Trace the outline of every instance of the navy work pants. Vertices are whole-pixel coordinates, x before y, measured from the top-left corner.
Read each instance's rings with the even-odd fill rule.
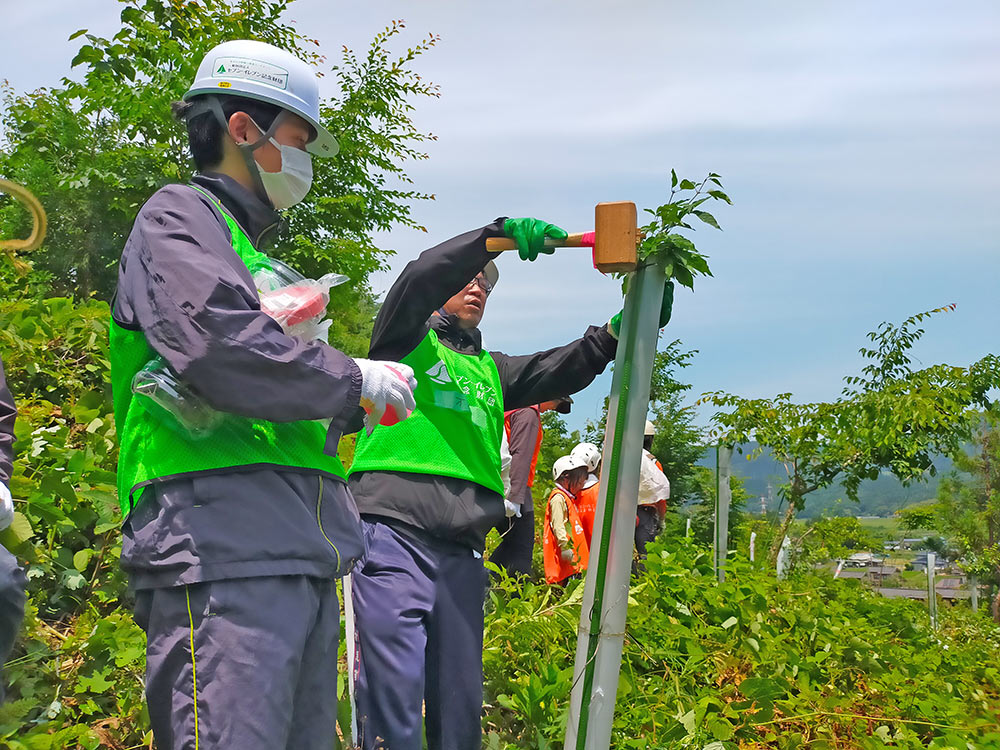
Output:
[[[352,575],[356,628],[357,665],[356,712],[360,743],[363,750],[422,750],[421,724],[425,714],[428,750],[478,750],[481,744],[483,608],[487,577],[481,560],[468,551],[443,550],[382,523],[363,521],[369,551],[363,568]]]
[[[635,544],[636,554],[633,560],[632,573],[637,574],[645,568],[643,562],[647,555],[647,545],[656,539],[662,529],[658,511],[654,505],[640,505],[637,509],[637,524],[635,530]]]
[[[530,575],[532,571],[532,563],[535,535],[534,509],[531,504],[521,505],[522,513],[521,517],[512,517],[498,527],[502,535],[501,541],[490,556],[490,561],[502,568],[510,575]]]
[[[335,743],[337,692],[337,655],[339,640],[339,607],[334,580],[305,576],[277,576],[223,580],[137,592],[135,618],[147,635],[146,693],[152,729],[158,750],[330,750]]]
[[[5,697],[5,683],[2,676],[2,667],[10,653],[23,619],[26,599],[26,577],[24,572],[18,565],[14,556],[2,546],[0,546],[0,703]]]

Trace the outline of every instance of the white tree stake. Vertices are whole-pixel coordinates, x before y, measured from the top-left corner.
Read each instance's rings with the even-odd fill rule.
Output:
[[[568,750],[608,750],[623,648],[636,515],[644,425],[647,415],[653,362],[658,339],[658,321],[665,283],[664,271],[654,264],[641,267],[630,277],[610,396],[598,504],[589,566],[585,581],[570,707],[564,748]]]
[[[732,448],[720,444],[717,448],[717,487],[715,513],[715,567],[717,578],[720,583],[724,581],[725,573],[725,564],[728,551],[728,536],[729,514],[731,499],[731,486],[730,481]]]
[[[786,534],[782,542],[777,559],[776,566],[777,576],[779,580],[786,578],[789,562],[790,540]]]
[[[936,556],[935,552],[927,552],[927,578],[928,608],[932,630],[937,628],[937,602],[935,582]]]

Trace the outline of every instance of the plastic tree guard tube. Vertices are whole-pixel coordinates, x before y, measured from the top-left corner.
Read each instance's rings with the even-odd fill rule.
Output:
[[[644,427],[648,408],[652,368],[658,340],[659,318],[665,281],[664,271],[657,265],[645,265],[633,273],[626,298],[609,405],[598,505],[590,563],[585,580],[571,699],[565,743],[566,750],[608,750],[620,669],[627,608]]]

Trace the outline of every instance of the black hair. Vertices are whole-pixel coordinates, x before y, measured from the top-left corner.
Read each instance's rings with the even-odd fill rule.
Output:
[[[223,156],[223,139],[224,131],[215,114],[208,110],[202,110],[191,117],[187,117],[193,105],[202,100],[204,96],[197,96],[187,102],[177,101],[172,103],[172,111],[175,118],[186,123],[190,151],[198,171],[205,171],[219,164]],[[266,131],[271,125],[281,110],[276,105],[238,96],[224,95],[218,97],[227,122],[234,112],[243,112],[250,116],[257,125]]]
[[[645,450],[651,451],[654,439],[654,435],[645,435],[643,441],[643,446]]]

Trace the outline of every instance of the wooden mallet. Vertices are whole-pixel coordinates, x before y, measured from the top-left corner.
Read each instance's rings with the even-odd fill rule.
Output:
[[[545,239],[545,247],[593,247],[593,260],[595,268],[603,273],[631,272],[637,268],[637,248],[640,237],[637,225],[637,213],[635,204],[631,202],[610,202],[598,204],[595,208],[595,231],[571,234],[564,240]],[[517,246],[514,240],[506,238],[487,238],[486,249],[491,252],[514,250]]]

